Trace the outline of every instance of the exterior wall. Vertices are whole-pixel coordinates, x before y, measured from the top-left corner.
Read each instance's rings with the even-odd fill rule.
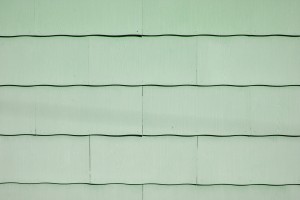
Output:
[[[181,199],[194,200],[198,199],[217,200],[237,199],[296,200],[300,195],[300,55],[300,15],[298,11],[300,1],[292,0],[283,1],[277,0],[226,0],[222,1],[200,0],[71,0],[0,0],[0,199],[24,200],[29,199],[104,199],[156,200]]]

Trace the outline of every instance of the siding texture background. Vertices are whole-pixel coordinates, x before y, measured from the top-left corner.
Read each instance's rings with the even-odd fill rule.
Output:
[[[204,199],[209,200],[282,200],[297,200],[300,196],[300,26],[300,0],[226,0],[222,1],[202,0],[55,0],[0,0],[0,199],[23,200],[53,199],[154,200]],[[195,34],[202,36],[182,37]]]

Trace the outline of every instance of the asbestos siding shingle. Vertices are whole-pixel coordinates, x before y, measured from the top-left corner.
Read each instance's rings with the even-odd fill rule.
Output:
[[[0,97],[1,108],[0,117],[0,134],[12,135],[13,134],[69,134],[76,135],[99,134],[117,135],[138,134],[142,134],[142,93],[141,88],[132,88],[118,87],[88,88],[84,87],[62,88],[42,87],[28,88],[4,87],[0,89],[1,96]]]
[[[54,185],[50,184],[38,185],[9,185],[2,185],[0,188],[0,196],[12,200],[49,200],[55,199],[58,200],[82,200],[86,199],[93,200],[119,200],[120,198],[124,200],[142,200],[142,193],[141,186],[134,186],[112,185],[107,186],[101,185],[102,186],[94,185]]]
[[[267,38],[263,37],[235,37],[227,38],[205,37],[197,37],[198,47],[198,67],[197,74],[198,84],[233,84],[237,85],[258,84],[280,85],[299,84],[300,64],[300,38],[272,37]]]
[[[284,135],[299,135],[300,127],[299,118],[300,120],[300,107],[299,100],[300,91],[298,87],[271,88],[267,87],[229,87],[224,86],[220,87],[191,87],[169,88],[148,87],[144,88],[143,105],[143,124],[144,134],[154,135],[165,134],[192,135],[204,135],[208,134],[217,135],[271,135],[275,134]]]
[[[27,34],[33,34],[33,30],[35,22],[35,16],[33,11],[34,5],[34,0],[0,0],[0,35],[6,35]]]
[[[45,35],[52,34],[112,34],[116,35],[121,34],[164,34],[168,33],[181,34],[293,34],[299,34],[300,28],[297,23],[300,19],[300,15],[298,11],[299,1],[295,0],[263,0],[248,1],[246,0],[226,0],[222,1],[200,0],[166,0],[162,1],[156,0],[103,0],[99,1],[93,0],[66,0],[62,1],[56,0],[41,0],[37,1],[31,0],[1,0],[2,5],[0,26],[4,28],[0,31],[1,35],[30,34],[41,34]]]
[[[184,83],[191,84],[196,84],[196,73],[197,58],[196,60],[197,45],[194,38],[175,38],[171,37],[161,38],[110,38],[92,37],[89,39],[90,43],[90,53],[89,57],[90,63],[90,83],[97,84],[173,84],[180,84]]]
[[[163,183],[167,184],[186,183],[195,183],[196,179],[196,159],[197,155],[196,144],[196,138],[161,137],[137,137],[115,138],[91,136],[91,175],[93,183],[131,183],[135,184],[150,183]]]
[[[300,194],[299,186],[272,187],[268,186],[251,186],[247,187],[227,186],[164,186],[144,186],[144,200],[183,200],[181,199],[196,200],[202,199],[209,200],[254,200],[283,200],[281,199],[290,200],[297,200]]]
[[[8,134],[6,135],[15,134],[30,134],[35,132],[35,112],[34,112],[36,104],[35,103],[35,95],[34,90],[26,90],[19,88],[6,88],[2,87],[4,88],[0,88],[0,134]]]
[[[8,135],[15,134],[67,134],[78,135],[97,134],[120,135],[142,135],[165,135],[169,134],[186,135],[272,135],[276,134],[283,135],[298,135],[300,130],[299,119],[300,119],[299,88],[295,87],[272,88],[266,87],[255,87],[239,88],[241,87],[208,87],[204,88],[192,87],[169,88],[151,87],[144,87],[142,97],[142,88],[134,87],[106,87],[94,88],[80,87],[58,88],[48,87],[26,88],[4,87],[0,89],[1,94],[0,99],[1,104],[0,121],[0,133]],[[16,122],[20,125],[15,126]]]
[[[0,38],[0,84],[7,84],[205,84],[235,84],[239,85],[256,84],[280,85],[287,84],[299,84],[300,64],[300,39],[296,38],[273,37],[267,38],[236,37],[232,38],[199,37],[187,38],[173,37],[119,38],[94,37],[82,38],[57,37],[47,38],[24,38]]]
[[[1,65],[0,74],[1,84],[73,84],[75,83],[79,84],[88,83],[88,45],[87,40],[61,37],[55,38],[28,38],[18,38],[6,39],[0,38],[0,61]]]
[[[300,2],[296,0],[288,0],[284,1],[280,0],[224,0],[220,1],[216,0],[163,0],[143,0],[144,9],[143,16],[143,32],[146,34],[165,34],[169,33],[180,34],[262,34],[299,34],[300,28],[298,21],[300,21],[300,15],[298,11]]]
[[[1,0],[0,3],[1,14],[0,27],[4,27],[0,29],[0,35],[37,34],[45,35],[58,34],[73,34],[77,35],[84,34],[130,34],[140,34],[142,29],[142,17],[141,6],[142,1],[138,0],[103,0],[99,1],[95,0],[40,0],[36,1],[32,0]]]
[[[194,38],[185,39],[168,37],[166,38],[110,38],[100,37],[78,38],[56,37],[54,38],[18,38],[6,39],[0,38],[0,63],[2,66],[0,70],[0,84],[144,84],[150,83],[161,84],[196,84],[197,57],[196,59],[197,44]]]
[[[80,182],[89,182],[89,147],[88,138],[73,137],[72,139],[66,136],[44,137],[27,136],[5,137],[1,136],[0,139],[0,172],[1,170],[0,182],[22,182],[26,183],[49,182],[59,183]]]
[[[205,183],[209,184],[222,183],[245,184],[300,184],[300,159],[299,155],[300,147],[300,138],[275,137],[257,138],[238,137],[226,138],[200,137],[198,139],[198,177],[198,183]]]

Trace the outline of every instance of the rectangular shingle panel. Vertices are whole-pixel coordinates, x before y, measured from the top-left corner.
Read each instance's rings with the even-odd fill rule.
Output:
[[[184,87],[170,88],[149,87],[144,88],[143,107],[143,126],[144,134],[154,135],[159,134],[200,135],[210,134],[217,135],[270,135],[274,134],[289,135],[299,135],[300,126],[299,121],[300,116],[299,112],[300,106],[297,100],[299,99],[299,87],[293,87],[278,88],[260,87],[245,88],[227,87]]]
[[[257,87],[255,88],[251,88],[251,125],[253,134],[261,133],[263,132],[266,134],[283,134],[300,135],[300,87],[278,88],[271,88]]]
[[[35,13],[34,8],[35,0],[0,0],[0,35],[9,35],[28,34],[32,34],[34,33],[35,21]]]
[[[175,38],[171,37],[163,38],[112,38],[100,37],[78,38],[61,37],[41,38],[26,38],[20,38],[0,39],[0,83],[3,84],[141,84],[145,83],[158,84],[196,84],[197,58],[197,44],[195,38]]]
[[[35,99],[36,97],[33,90],[25,90],[21,88],[11,87],[2,87],[0,90],[0,134],[8,134],[6,135],[15,134],[35,134],[35,106],[36,108]]]
[[[198,65],[197,76],[198,84],[234,84],[238,85],[257,84],[282,85],[295,84],[299,84],[300,64],[300,41],[297,37],[293,39],[281,37],[261,38],[240,37],[228,38],[204,37],[197,38],[198,46]]]
[[[239,199],[248,200],[254,200],[252,199],[261,200],[280,200],[284,199],[289,200],[297,200],[300,194],[299,186],[269,187],[271,186],[253,186],[245,187],[227,186],[221,185],[223,186],[213,186],[205,187],[199,186],[144,186],[144,190],[143,194],[144,200],[183,200],[181,199],[196,200],[202,199],[209,200],[241,200]]]
[[[196,73],[197,53],[196,55],[197,47],[194,38],[185,38],[163,37],[161,38],[148,38],[143,40],[142,53],[142,67],[144,71],[143,74],[143,83],[146,84],[196,84]]]
[[[227,183],[236,184],[257,184],[261,183],[268,184],[300,184],[300,175],[299,169],[300,167],[300,159],[299,155],[300,147],[300,138],[274,137],[255,138],[239,137],[224,138],[202,137],[198,137],[198,169],[197,182],[205,184]]]
[[[0,39],[0,64],[1,62],[0,74],[1,84],[88,84],[88,40],[60,37],[55,38],[20,38]]]
[[[2,95],[0,95],[1,108],[0,117],[0,133],[8,135],[17,134],[73,134],[77,135],[96,134],[124,135],[129,134],[142,134],[142,92],[141,88],[109,87],[96,88],[78,87],[59,88],[47,87],[24,88],[8,87],[1,87],[0,91]]]
[[[63,136],[49,137],[27,136],[20,136],[16,137],[0,137],[0,182],[53,182],[58,183],[81,182],[89,182],[89,147],[88,138],[71,137]]]
[[[300,59],[298,55],[300,51],[299,39],[278,37],[264,38],[249,38],[245,37],[225,38],[206,37],[190,38],[169,37],[147,38],[111,38],[99,37],[79,38],[57,37],[55,38],[20,38],[0,39],[0,84],[7,84],[197,84],[234,84],[238,85],[257,84],[279,85],[288,84],[299,84],[299,69]]]
[[[91,182],[94,183],[173,183],[195,183],[196,179],[196,138],[161,137],[144,137],[140,138],[136,137],[132,137],[116,138],[91,136]]]
[[[143,39],[137,38],[112,38],[94,37],[89,38],[90,43],[89,48],[89,78],[91,84],[141,84],[143,79],[142,72],[141,58],[142,54],[142,43]]]
[[[142,186],[134,186],[112,185],[107,186],[87,185],[52,185],[48,184],[38,185],[24,185],[8,184],[6,185],[0,185],[0,197],[4,197],[11,200],[39,200],[41,199],[46,200],[50,200],[54,199],[59,200],[81,200],[85,199],[94,200],[117,200],[121,199],[128,200],[142,200]]]
[[[47,87],[26,88],[2,87],[0,90],[3,95],[0,96],[1,104],[0,122],[2,125],[0,129],[1,134],[30,134],[34,133],[41,134],[110,134],[114,135],[133,134],[142,134],[142,128],[145,135],[168,134],[191,135],[197,134],[232,135],[270,135],[274,134],[287,135],[299,135],[299,112],[300,106],[298,102],[299,96],[298,87],[273,88],[265,87],[240,88],[226,87],[212,87],[208,88],[190,87],[165,88],[153,87],[144,87],[143,98],[141,88],[115,87],[90,88],[84,87],[58,88]]]
[[[39,134],[76,134],[80,135],[85,134],[107,134],[112,135],[141,134],[142,114],[142,93],[141,88],[111,87],[92,88],[84,87],[60,88],[55,88],[48,87],[44,88],[36,88],[37,101],[36,116],[36,132]]]
[[[210,134],[220,135],[233,134],[250,134],[250,129],[249,116],[250,112],[249,89],[243,89],[223,87],[205,88],[190,87],[162,88],[153,87],[149,88],[144,88],[144,108],[144,134],[177,134],[181,135]]]
[[[0,0],[0,28],[1,26],[0,35],[16,35],[37,34],[41,35],[62,34],[72,34],[76,35],[85,34],[110,34],[114,35],[123,34],[141,34],[142,30],[142,5],[140,0],[129,0],[125,1],[119,0],[103,0],[99,1],[95,0],[66,0],[62,1],[58,0],[40,0],[36,1],[30,0],[22,1],[24,0]]]
[[[299,1],[291,0],[284,1],[278,0],[263,0],[265,1],[255,0],[251,1],[245,0],[225,0],[221,1],[201,0],[166,0],[162,1],[158,0],[143,0],[143,30],[144,34],[166,34],[170,33],[181,34],[300,34],[300,27],[298,22],[300,19],[300,15],[297,9],[300,5]]]

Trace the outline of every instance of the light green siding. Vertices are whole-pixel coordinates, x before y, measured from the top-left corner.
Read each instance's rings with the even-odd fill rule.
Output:
[[[160,134],[197,135],[204,135],[208,134],[217,135],[267,135],[278,134],[299,135],[300,127],[299,118],[300,120],[300,107],[299,102],[300,96],[300,91],[298,87],[282,88],[272,88],[262,87],[242,88],[228,87],[212,87],[202,88],[192,87],[170,88],[160,88],[154,87],[144,88],[143,107],[144,113],[143,117],[144,129],[144,134],[151,134],[155,135]]]
[[[298,200],[300,196],[300,25],[300,0],[110,0],[0,0],[0,199],[19,200],[38,200],[42,199],[75,200],[87,199],[96,200],[177,200],[181,199],[192,200],[200,199],[211,200]]]
[[[47,184],[43,185],[5,185],[0,188],[0,196],[12,200],[29,200],[27,199],[35,200],[39,200],[41,199],[46,200],[50,200],[54,199],[59,200],[82,200],[86,199],[93,200],[119,200],[120,198],[124,200],[141,200],[142,196],[142,186],[133,186],[111,185],[107,186],[77,185],[58,185]]]
[[[175,37],[131,38],[114,38],[96,37],[80,38],[56,37],[54,38],[0,38],[0,84],[7,84],[197,84],[235,84],[239,85],[256,84],[269,84],[273,85],[290,84],[299,84],[300,64],[300,38],[293,38],[274,37],[268,38],[248,38],[244,37],[226,38],[205,37],[183,38]]]
[[[228,186],[214,186],[210,187],[188,186],[145,186],[144,189],[144,200],[183,200],[181,199],[196,200],[202,199],[209,200],[254,200],[280,200],[284,199],[289,200],[295,200],[300,196],[300,191],[298,186],[279,187],[259,186],[244,187]]]
[[[1,173],[0,182],[23,182],[27,183],[46,182],[68,183],[69,182],[89,182],[89,147],[88,138],[83,138],[75,137],[71,139],[66,136],[46,137],[24,136],[20,136],[16,137],[0,137],[0,163],[1,161],[0,169]]]
[[[300,3],[298,0],[239,0],[174,0],[143,0],[144,4],[143,23],[143,30],[145,34],[162,34],[166,33],[187,34],[268,34],[299,34],[300,30],[300,14],[298,10]]]

